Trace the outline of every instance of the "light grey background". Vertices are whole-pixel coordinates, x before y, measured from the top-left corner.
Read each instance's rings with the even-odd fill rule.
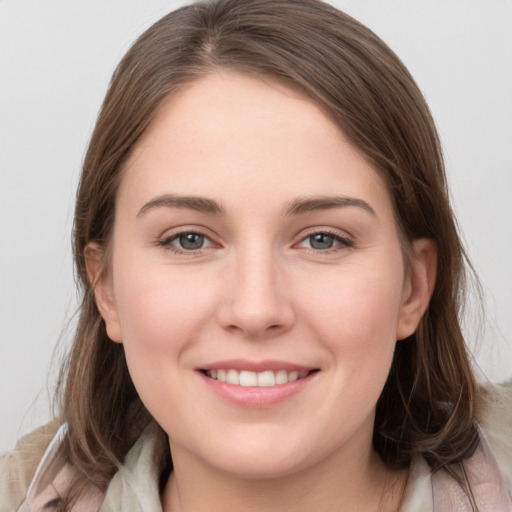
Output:
[[[66,347],[73,333],[73,313],[76,308],[70,245],[74,192],[84,151],[112,70],[135,37],[152,22],[184,2],[156,0],[2,0],[0,4],[0,452],[12,446],[16,438],[49,418],[48,401],[55,379],[59,356]],[[512,0],[342,0],[331,2],[370,26],[398,53],[419,83],[430,104],[444,144],[454,204],[470,255],[485,288],[488,316],[480,336],[476,336],[475,313],[469,313],[467,333],[472,346],[479,337],[478,363],[492,381],[512,377]],[[55,345],[60,338],[60,350],[50,366]]]

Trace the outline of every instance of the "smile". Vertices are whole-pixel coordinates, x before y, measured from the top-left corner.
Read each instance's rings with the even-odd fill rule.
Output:
[[[197,374],[210,391],[224,400],[238,407],[244,407],[262,409],[274,406],[290,399],[306,388],[311,388],[321,372],[319,368],[294,363],[284,360],[263,360],[257,361],[245,359],[231,359],[204,364],[196,368]]]
[[[235,369],[211,369],[204,372],[209,377],[220,382],[245,387],[268,387],[285,384],[305,378],[312,372],[308,370],[303,370],[299,371],[295,370],[289,371],[284,369],[276,370],[266,370],[261,372],[257,372],[245,370],[239,371]]]

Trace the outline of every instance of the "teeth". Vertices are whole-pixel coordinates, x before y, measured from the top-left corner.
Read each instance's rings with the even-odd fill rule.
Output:
[[[227,383],[235,385],[239,385],[240,383],[240,377],[237,371],[232,369],[231,369],[227,371],[226,380]]]
[[[288,373],[285,371],[287,370],[280,370],[276,372],[275,376],[275,380],[276,384],[281,385],[279,384],[284,384],[288,382]]]
[[[234,385],[238,385],[246,387],[268,387],[276,385],[280,385],[295,381],[303,378],[310,374],[309,370],[297,371],[291,371],[283,370],[273,371],[269,370],[258,373],[244,370],[239,372],[234,369],[220,369],[216,370],[207,370],[206,374],[211,378],[219,381]]]
[[[257,386],[257,375],[255,372],[247,371],[241,371],[240,374],[240,385],[243,386]]]
[[[289,373],[288,377],[288,381],[294,381],[298,379],[298,373],[297,371],[293,371]]]
[[[273,372],[271,371],[263,371],[265,372],[258,373],[257,376],[257,385],[260,386],[274,386],[275,384],[275,377]]]

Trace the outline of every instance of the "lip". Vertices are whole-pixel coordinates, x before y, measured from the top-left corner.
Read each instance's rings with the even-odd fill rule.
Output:
[[[237,406],[258,409],[267,408],[281,403],[299,393],[311,384],[319,373],[317,368],[300,365],[288,362],[273,360],[257,361],[239,360],[220,361],[197,368],[197,373],[209,390],[221,398]],[[283,384],[268,387],[250,386],[249,387],[225,383],[209,377],[205,374],[205,370],[218,370],[220,369],[234,369],[240,371],[245,371],[261,372],[266,370],[311,371],[312,373],[301,379]]]
[[[242,359],[231,359],[229,360],[218,361],[195,368],[198,370],[209,370],[230,369],[234,369],[238,371],[244,371],[262,372],[268,370],[276,371],[280,370],[293,371],[311,371],[318,368],[295,364],[290,362],[277,360],[271,360],[253,361]]]

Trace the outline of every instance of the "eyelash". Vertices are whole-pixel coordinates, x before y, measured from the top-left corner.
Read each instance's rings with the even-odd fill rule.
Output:
[[[187,255],[191,256],[199,254],[203,251],[207,250],[216,245],[210,237],[198,230],[183,230],[156,241],[157,245],[178,255]],[[342,236],[338,233],[332,230],[326,229],[322,229],[317,231],[313,231],[302,237],[300,241],[293,246],[295,246],[317,235],[325,235],[332,238],[337,245],[333,247],[324,249],[316,249],[309,247],[303,247],[308,252],[317,255],[334,253],[346,249],[354,248],[354,241],[348,237]],[[189,250],[176,247],[171,243],[185,235],[197,235],[202,237],[210,242],[211,246],[194,250]]]

